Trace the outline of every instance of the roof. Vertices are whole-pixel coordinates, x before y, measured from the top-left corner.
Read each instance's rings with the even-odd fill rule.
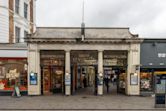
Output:
[[[79,27],[37,27],[37,29],[35,33],[31,35],[31,38],[77,38],[81,37],[81,28]],[[85,30],[85,38],[125,38],[138,37],[138,36],[136,33],[135,35],[130,33],[129,28],[118,28],[102,27],[86,27]]]

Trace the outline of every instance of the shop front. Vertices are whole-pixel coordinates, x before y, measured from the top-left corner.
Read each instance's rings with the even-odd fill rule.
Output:
[[[36,32],[25,39],[28,44],[28,94],[33,95],[50,94],[61,93],[67,95],[76,94],[80,93],[85,92],[84,94],[89,94],[104,95],[104,76],[111,76],[115,75],[118,80],[117,90],[124,93],[128,95],[139,95],[140,93],[139,75],[140,57],[140,44],[143,40],[137,37],[139,35],[134,35],[130,33],[128,28],[85,28],[85,32],[84,39],[80,38],[84,35],[81,35],[81,28],[73,27],[62,27],[48,28],[43,27],[37,28]],[[34,85],[30,84],[30,75],[33,71],[37,76],[37,84]],[[88,93],[84,90],[87,89]]]
[[[13,90],[15,85],[18,85],[20,90],[21,95],[26,95],[28,90],[27,76],[28,67],[27,60],[27,47],[24,45],[18,45],[4,44],[0,44],[0,95],[12,95]],[[20,46],[18,49],[17,46]]]
[[[41,65],[41,93],[45,95],[49,94],[53,94],[64,93],[64,72],[65,58],[64,51],[55,51],[51,50],[53,51],[42,51],[40,52],[41,56],[40,54],[41,59],[40,57]]]
[[[143,43],[141,45],[141,62],[140,79],[140,89],[141,95],[145,96],[148,95],[154,94],[155,90],[155,78],[156,72],[159,73],[164,73],[166,70],[166,53],[165,49],[166,45],[166,40],[164,39],[145,39]]]

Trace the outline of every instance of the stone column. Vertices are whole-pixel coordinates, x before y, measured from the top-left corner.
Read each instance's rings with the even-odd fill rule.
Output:
[[[37,44],[29,44],[28,51],[28,95],[40,95],[41,93],[41,75],[40,71],[41,73],[40,69],[41,71],[40,66],[40,51],[38,49]],[[36,73],[37,77],[37,81],[30,82],[31,80],[31,78],[29,77],[33,76],[33,73]]]
[[[140,93],[140,45],[138,44],[131,44],[131,48],[128,52],[128,63],[127,74],[126,89],[126,94],[129,95],[139,95]]]
[[[65,60],[65,95],[71,95],[71,74],[70,67],[71,69],[70,64],[70,51],[68,50],[66,50],[65,57],[66,57]]]
[[[103,51],[101,50],[99,51],[98,52],[98,76],[97,74],[98,78],[98,82],[96,83],[98,83],[97,88],[97,94],[99,95],[103,95]]]

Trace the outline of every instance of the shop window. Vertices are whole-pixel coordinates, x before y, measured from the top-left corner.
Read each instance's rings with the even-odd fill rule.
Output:
[[[153,86],[153,76],[152,72],[141,72],[140,75],[140,85],[141,91],[152,91],[153,89],[152,90]]]
[[[12,91],[14,86],[17,83],[18,84],[21,91],[26,91],[27,89],[27,66],[26,64],[27,60],[25,59],[0,59],[0,91]]]

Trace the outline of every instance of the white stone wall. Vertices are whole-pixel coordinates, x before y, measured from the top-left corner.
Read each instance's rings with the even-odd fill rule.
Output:
[[[15,28],[16,26],[20,28],[21,29],[20,36],[21,37],[20,42],[24,42],[24,31],[28,31],[26,32],[30,33],[30,0],[20,0],[20,13],[18,14],[15,13],[15,0],[14,1],[14,6],[13,4],[14,10],[14,28],[13,26],[14,30],[14,43],[15,41]],[[9,26],[10,28],[9,23],[9,1],[7,0],[0,0],[0,43],[8,43],[9,41]],[[27,19],[24,18],[24,2],[28,4],[28,15]],[[34,12],[35,10],[36,4],[35,5],[35,0],[34,1]],[[36,12],[35,12],[34,13],[34,21],[35,23],[35,19],[36,15],[35,17]],[[35,26],[34,24],[34,28],[35,30]]]
[[[20,13],[19,14],[15,13],[14,14],[14,34],[15,32],[15,28],[16,26],[20,28],[21,29],[20,32],[21,30],[20,35],[21,39],[20,37],[20,42],[24,42],[24,31],[28,31],[26,32],[30,33],[30,0],[20,0],[20,11],[19,9]],[[24,17],[24,3],[27,3],[28,5],[28,15],[27,19],[25,18]],[[15,9],[15,1],[14,3],[14,11]]]
[[[8,0],[0,0],[0,43],[8,43],[9,39],[9,17],[8,4]]]

